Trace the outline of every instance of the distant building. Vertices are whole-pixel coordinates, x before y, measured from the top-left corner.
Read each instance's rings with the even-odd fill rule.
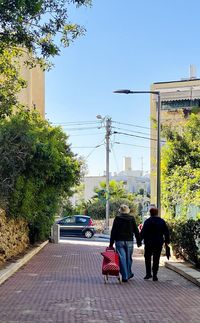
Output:
[[[178,81],[162,82],[154,83],[151,87],[151,91],[160,91],[161,101],[161,114],[160,116],[161,124],[167,124],[176,126],[176,129],[180,125],[185,122],[192,109],[200,109],[200,79],[196,79],[194,66],[190,66],[190,78]],[[156,204],[156,169],[157,171],[156,162],[156,141],[151,140],[151,202]],[[156,99],[156,95],[151,95],[151,116],[152,120],[151,133],[151,138],[157,139],[157,131],[153,125],[153,120],[157,120]]]
[[[113,175],[110,174],[110,176],[109,180],[114,180],[118,182],[122,181],[127,192],[134,193],[138,192],[142,188],[146,194],[150,194],[150,176],[148,175],[143,176],[141,170],[134,170],[133,172],[131,165],[131,158],[129,157],[124,157],[123,160],[123,171],[119,172],[118,174],[116,173]],[[99,186],[101,182],[105,182],[106,181],[106,177],[105,175],[103,176],[85,176],[84,181],[85,186],[84,195],[84,199],[86,200],[91,199],[94,195],[94,189]]]
[[[106,181],[106,177],[104,176],[85,176],[84,179],[84,200],[86,200],[86,201],[92,198],[95,194],[94,189],[98,187],[99,187],[100,183]]]

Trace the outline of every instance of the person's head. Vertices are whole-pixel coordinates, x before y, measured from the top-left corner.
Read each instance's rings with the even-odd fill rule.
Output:
[[[135,215],[136,211],[136,208],[134,207],[130,207],[130,213],[131,215]]]
[[[154,207],[150,208],[150,216],[158,216],[158,208]]]
[[[129,214],[130,212],[130,210],[128,206],[124,204],[122,204],[119,209],[119,212],[123,214]]]

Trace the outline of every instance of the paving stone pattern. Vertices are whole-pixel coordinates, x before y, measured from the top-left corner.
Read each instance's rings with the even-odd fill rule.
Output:
[[[119,284],[116,278],[109,279],[109,284],[105,284],[101,272],[102,258],[100,254],[106,247],[68,244],[48,244],[40,253],[33,257],[26,265],[0,286],[0,323],[21,323],[25,322],[34,323],[66,322],[73,323],[101,323],[158,322],[183,323],[187,322],[200,323],[200,288],[176,273],[164,267],[159,268],[159,282],[143,281],[144,271],[144,259],[136,252],[134,259],[134,266],[135,277],[127,283]]]

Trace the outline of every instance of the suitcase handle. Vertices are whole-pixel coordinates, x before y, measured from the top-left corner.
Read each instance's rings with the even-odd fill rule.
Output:
[[[115,248],[113,247],[108,247],[107,246],[106,251],[111,251],[115,252]]]

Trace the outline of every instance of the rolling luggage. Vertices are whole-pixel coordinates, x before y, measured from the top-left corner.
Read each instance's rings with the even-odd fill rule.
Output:
[[[100,253],[103,257],[102,269],[102,273],[104,276],[104,282],[107,283],[108,281],[109,276],[116,277],[118,280],[120,284],[122,280],[120,272],[119,260],[119,256],[117,252],[116,252],[114,248],[108,248],[110,247],[106,248],[105,252]]]

